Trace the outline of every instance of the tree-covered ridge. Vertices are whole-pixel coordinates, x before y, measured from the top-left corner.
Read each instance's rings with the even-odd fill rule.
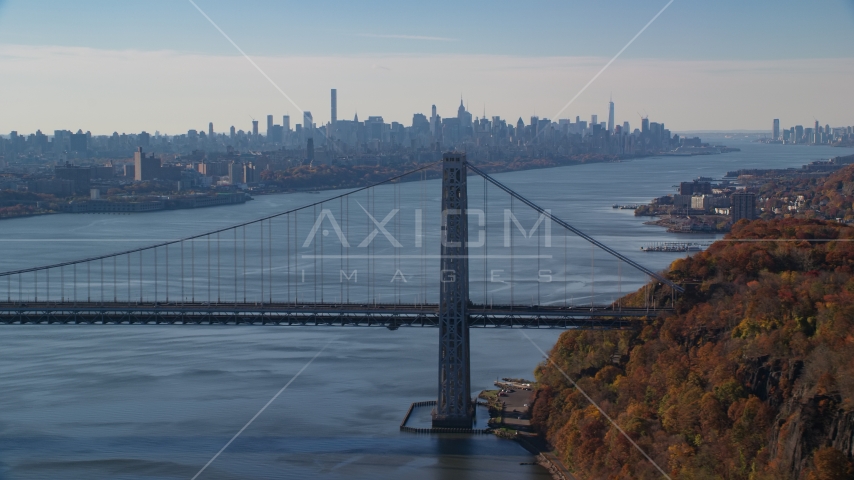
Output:
[[[814,220],[786,219],[737,224],[727,238],[695,256],[674,262],[668,277],[688,288],[677,304],[676,313],[652,321],[641,330],[630,332],[568,331],[561,336],[551,356],[672,478],[707,479],[851,479],[854,430],[854,252],[854,227]],[[537,370],[540,385],[533,411],[534,422],[583,478],[662,478],[659,474],[553,366],[544,363]],[[665,286],[652,286],[660,303],[671,294]],[[643,292],[630,295],[628,302],[643,303]]]

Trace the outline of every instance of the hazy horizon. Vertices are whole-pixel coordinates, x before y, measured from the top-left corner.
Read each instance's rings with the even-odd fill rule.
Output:
[[[263,125],[269,113],[280,124],[282,115],[291,114],[291,124],[302,123],[301,110],[310,110],[318,126],[330,120],[329,89],[338,88],[338,118],[377,116],[409,126],[414,112],[429,115],[433,103],[442,117],[455,116],[461,96],[474,116],[500,116],[515,123],[520,116],[527,125],[532,114],[548,119],[606,117],[609,98],[614,97],[618,124],[628,120],[634,129],[642,113],[676,131],[770,131],[772,118],[779,118],[783,127],[812,124],[814,118],[832,126],[853,125],[854,97],[845,94],[854,78],[851,45],[854,34],[854,1],[821,1],[804,10],[801,3],[760,1],[745,5],[729,0],[712,5],[676,0],[563,114],[554,116],[667,2],[612,2],[606,5],[552,2],[518,5],[477,1],[459,5],[439,1],[434,8],[381,1],[355,6],[334,1],[309,5],[259,1],[234,6],[199,0],[197,4],[294,101],[290,102],[229,43],[189,1],[120,2],[93,0],[71,4],[48,0],[0,2],[0,68],[6,74],[0,100],[4,106],[0,132],[52,132],[59,129],[91,131],[97,135],[159,131],[172,135],[214,124],[215,130],[250,129],[252,116]]]

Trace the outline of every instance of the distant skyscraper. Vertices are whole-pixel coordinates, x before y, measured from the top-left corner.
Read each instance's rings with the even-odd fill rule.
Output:
[[[609,105],[609,111],[608,130],[610,133],[614,133],[615,127],[615,115],[614,102],[610,100]]]
[[[236,131],[234,126],[231,126],[230,129],[230,138],[234,139]]]
[[[778,119],[774,119],[773,121],[772,134],[772,140],[776,141],[780,139],[780,120]]]
[[[313,138],[313,119],[312,115],[310,111],[303,111],[303,128],[304,134],[306,139]]]
[[[258,123],[260,123],[256,120],[252,120],[252,131],[253,137],[257,137],[258,135]]]
[[[459,123],[461,129],[466,129],[472,126],[472,113],[468,112],[464,105],[462,98],[458,111],[458,116],[457,116]]]
[[[625,121],[623,125],[623,129],[624,133],[629,134],[631,133],[630,127],[630,123],[627,121]]]
[[[284,115],[283,118],[283,124],[282,122],[283,129],[285,133],[289,132],[291,130],[290,121],[290,116],[288,115]]]
[[[594,125],[598,124],[598,115],[593,114],[595,115],[591,115],[591,128],[593,124]]]
[[[208,135],[211,137],[215,136],[214,135],[214,127],[212,122],[210,122],[209,125],[209,130]]]
[[[272,130],[273,126],[273,115],[267,115],[267,121],[266,136],[269,138],[271,135]]]
[[[430,126],[430,130],[431,134],[435,137],[437,133],[437,110],[436,105],[432,105],[431,111]]]
[[[337,121],[337,89],[331,89],[331,123],[334,127]]]

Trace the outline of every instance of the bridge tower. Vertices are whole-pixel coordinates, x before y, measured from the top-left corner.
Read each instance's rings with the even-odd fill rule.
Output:
[[[464,154],[452,152],[443,154],[441,257],[441,274],[439,312],[439,371],[438,400],[432,423],[435,428],[471,428],[473,413],[470,382],[470,350],[468,316],[467,309],[469,300],[468,263],[468,221],[467,217],[466,158]]]

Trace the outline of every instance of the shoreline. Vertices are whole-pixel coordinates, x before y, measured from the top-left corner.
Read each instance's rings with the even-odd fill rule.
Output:
[[[477,398],[485,400],[490,414],[489,426],[493,434],[499,438],[514,441],[536,457],[538,464],[549,472],[554,480],[577,480],[555,453],[555,449],[550,445],[544,437],[534,431],[530,415],[535,397],[536,383],[527,380],[505,378],[493,383],[501,390],[484,390],[479,393]]]
[[[575,166],[580,165],[602,163],[621,163],[639,159],[661,157],[671,157],[680,156],[667,152],[654,154],[625,156],[612,156],[598,155],[589,157],[581,156],[577,158],[553,159],[540,159],[529,162],[487,163],[477,165],[485,172],[492,174]],[[274,189],[269,191],[260,190],[245,192],[253,197],[272,195],[299,193],[308,193],[362,188],[378,183],[359,180],[343,185],[325,185]],[[71,213],[58,210],[50,210],[37,213],[29,213],[24,215],[0,217],[0,221],[10,219],[16,219],[65,213]],[[161,211],[168,211],[186,208],[167,208],[148,211],[120,212],[78,212],[85,213],[123,214],[140,213],[153,213]],[[442,173],[437,167],[425,170],[426,180],[439,179]],[[740,150],[727,147],[726,151],[716,152],[686,154],[681,156],[699,156],[720,155]],[[413,175],[411,179],[405,177],[389,183],[407,183],[423,179]],[[223,206],[229,206],[229,204],[204,206],[203,208],[207,208]],[[392,176],[400,173],[389,172]],[[107,197],[103,200],[109,201]]]

